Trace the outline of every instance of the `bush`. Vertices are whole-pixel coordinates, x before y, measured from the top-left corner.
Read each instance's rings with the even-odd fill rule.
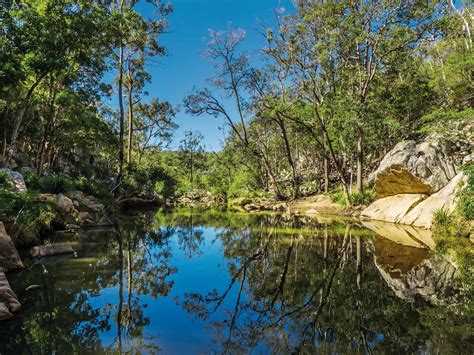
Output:
[[[0,188],[0,220],[11,226],[9,232],[17,246],[30,245],[41,233],[50,231],[52,222],[57,219],[57,214],[53,205],[49,203],[35,201],[35,195],[31,193],[14,193]]]
[[[435,228],[448,228],[454,224],[456,219],[454,213],[450,212],[447,209],[442,208],[435,210],[433,213],[433,221]]]
[[[1,172],[0,170],[0,188],[8,189],[12,187],[12,182],[10,174],[6,171],[2,170]]]
[[[363,205],[367,205],[374,201],[374,195],[371,189],[366,187],[362,192],[357,191],[351,194],[350,197],[351,203],[355,206]],[[345,206],[345,199],[344,192],[342,186],[338,186],[337,189],[329,193],[329,196],[332,201],[341,205]]]
[[[102,184],[90,180],[85,177],[81,177],[76,179],[64,176],[40,176],[35,173],[28,173],[25,177],[25,182],[29,190],[31,190],[43,193],[52,193],[54,194],[65,193],[78,190],[88,194],[103,198],[110,196],[109,190]]]
[[[374,201],[374,195],[372,190],[367,188],[366,188],[361,192],[356,192],[351,195],[351,202],[355,205],[357,206],[362,205],[368,205]]]
[[[464,172],[468,178],[466,187],[460,192],[459,198],[459,202],[458,207],[460,215],[464,218],[471,221],[474,220],[474,163],[470,162],[463,167]]]

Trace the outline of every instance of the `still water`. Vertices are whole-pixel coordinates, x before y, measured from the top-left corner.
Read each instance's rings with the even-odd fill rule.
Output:
[[[23,304],[22,312],[12,320],[0,324],[0,354],[41,353],[162,353],[179,354],[210,353],[363,353],[472,354],[474,350],[472,287],[472,244],[467,240],[434,240],[425,233],[376,224],[364,226],[359,222],[322,220],[309,220],[281,215],[250,214],[209,211],[177,210],[123,218],[114,229],[84,232],[71,236],[54,236],[55,241],[67,242],[77,250],[77,255],[30,261],[27,270],[9,275],[10,282]],[[41,289],[25,292],[26,286],[41,285]]]

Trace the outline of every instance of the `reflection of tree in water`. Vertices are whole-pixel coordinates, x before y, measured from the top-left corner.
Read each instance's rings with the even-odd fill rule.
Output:
[[[251,233],[246,230],[230,229],[220,235],[228,262],[230,278],[229,284],[219,290],[214,290],[206,294],[188,293],[183,305],[187,311],[210,322],[215,338],[227,352],[245,352],[263,345],[277,352],[305,352],[343,350],[350,347],[370,353],[378,345],[389,351],[414,351],[431,348],[426,342],[429,338],[435,324],[427,324],[420,328],[420,317],[424,308],[414,304],[409,304],[395,297],[379,274],[374,264],[372,239],[362,230],[349,226],[327,226],[314,231],[312,236],[299,229],[298,220],[285,221],[281,216],[267,216],[262,218],[262,225]],[[453,339],[447,343],[435,344],[439,349],[457,349],[457,342]]]
[[[112,234],[102,231],[92,244],[82,241],[80,253],[83,258],[66,260],[67,266],[51,265],[34,265],[34,272],[28,272],[18,276],[22,282],[21,287],[31,284],[40,284],[44,287],[38,292],[24,295],[22,316],[10,324],[8,337],[12,340],[5,344],[0,344],[0,353],[28,349],[33,353],[113,351],[125,352],[138,348],[145,350],[157,350],[156,340],[144,338],[144,330],[151,323],[144,311],[148,306],[142,296],[150,296],[154,298],[167,295],[174,284],[167,279],[177,270],[168,263],[171,256],[169,240],[174,230],[162,229],[155,231],[148,231],[151,221],[141,218],[133,218],[133,224],[117,225]],[[117,297],[108,304],[99,304],[95,300],[106,289],[116,291]],[[101,344],[101,333],[115,330],[117,335],[111,344]],[[89,253],[101,256],[93,261],[85,256]]]

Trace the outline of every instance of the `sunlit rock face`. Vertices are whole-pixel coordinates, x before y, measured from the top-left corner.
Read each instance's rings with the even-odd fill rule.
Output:
[[[410,211],[417,205],[424,200],[427,196],[423,194],[399,194],[394,196],[390,196],[377,200],[361,212],[361,217],[369,219],[397,223]]]
[[[438,191],[446,185],[456,174],[456,170],[453,162],[441,143],[426,141],[418,144],[414,141],[402,141],[393,148],[384,158],[377,169],[370,177],[371,180],[375,179],[375,185],[374,189],[376,197],[379,198],[401,194],[423,194],[430,195]]]
[[[25,268],[11,238],[7,233],[2,222],[0,222],[0,271],[7,271]]]
[[[442,189],[425,200],[416,205],[413,209],[397,222],[404,224],[412,225],[424,228],[431,228],[433,221],[433,212],[442,209],[449,212],[453,212],[456,209],[458,192],[463,188],[466,182],[466,177],[462,172],[454,178]]]
[[[433,256],[429,249],[413,246],[416,244],[408,245],[403,245],[385,238],[374,238],[374,258],[375,264],[381,276],[398,297],[407,301],[413,302],[418,298],[435,305],[446,304],[455,302],[458,298],[459,292],[454,286],[454,278],[456,271],[456,267],[449,261],[437,256]]]

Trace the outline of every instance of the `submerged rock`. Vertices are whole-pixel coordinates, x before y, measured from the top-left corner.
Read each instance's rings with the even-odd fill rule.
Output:
[[[16,248],[10,236],[8,235],[2,222],[0,222],[0,271],[9,271],[17,269],[21,269],[25,267],[24,266]]]
[[[5,320],[12,318],[14,313],[16,313],[21,309],[21,305],[16,294],[12,290],[8,281],[4,273],[0,271],[0,321]]]
[[[454,163],[442,143],[434,141],[426,141],[418,144],[414,141],[401,141],[388,153],[384,157],[378,168],[369,178],[371,180],[375,179],[375,185],[374,190],[376,198],[381,198],[401,194],[423,194],[430,195],[438,191],[450,182],[449,181],[455,177],[456,171]]]
[[[71,254],[75,253],[75,250],[71,247],[66,245],[56,244],[51,244],[47,245],[33,247],[30,251],[30,255],[33,257],[38,257],[38,258],[57,255],[64,255]]]

